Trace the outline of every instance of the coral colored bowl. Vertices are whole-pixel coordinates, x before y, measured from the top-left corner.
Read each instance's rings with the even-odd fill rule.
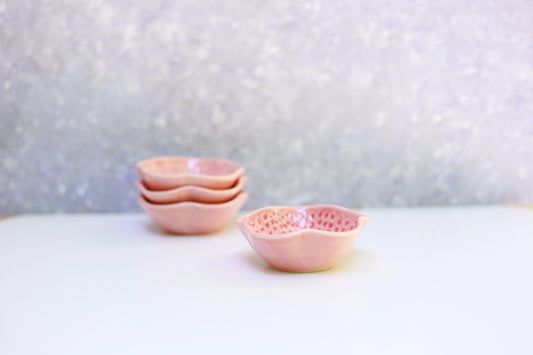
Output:
[[[308,272],[325,270],[334,266],[347,254],[369,219],[369,218],[348,209],[331,205],[319,205],[315,206],[289,207],[268,207],[257,210],[243,216],[235,222],[254,250],[270,265],[277,269],[293,272]]]
[[[152,191],[146,188],[142,182],[140,181],[135,182],[135,186],[147,201],[156,204],[167,204],[187,201],[205,203],[221,203],[226,202],[234,198],[237,194],[241,192],[247,181],[247,177],[241,176],[235,185],[231,189],[215,190],[193,185],[186,185],[174,189],[163,191]]]
[[[151,203],[141,196],[138,197],[138,202],[160,227],[171,233],[178,234],[208,234],[222,229],[240,209],[248,198],[248,193],[242,191],[233,199],[227,202],[219,204],[206,204],[194,202],[184,202],[173,204],[160,205]]]
[[[159,191],[173,189],[185,185],[194,185],[214,189],[227,189],[232,187],[244,172],[244,168],[237,163],[222,159],[207,159],[176,157],[158,157],[146,160],[137,163],[136,167],[146,188],[153,191]]]

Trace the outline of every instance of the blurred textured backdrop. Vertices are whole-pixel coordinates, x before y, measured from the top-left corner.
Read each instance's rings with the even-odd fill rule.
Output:
[[[246,166],[251,196],[245,210],[272,204],[334,203],[353,207],[512,203],[533,203],[533,4],[530,0],[349,1],[207,1],[0,0],[0,213],[110,211],[138,211],[132,182],[137,179],[135,161],[158,155],[222,157],[234,160]]]

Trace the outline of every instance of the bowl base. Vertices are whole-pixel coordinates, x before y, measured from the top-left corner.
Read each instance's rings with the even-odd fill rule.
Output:
[[[331,265],[314,267],[291,266],[283,266],[275,265],[268,263],[270,267],[271,267],[277,270],[286,272],[295,273],[311,273],[325,271],[330,269],[334,267],[337,263]]]

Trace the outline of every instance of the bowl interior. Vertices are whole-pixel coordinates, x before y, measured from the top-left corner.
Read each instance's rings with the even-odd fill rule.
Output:
[[[139,163],[139,168],[149,173],[167,175],[190,174],[196,174],[220,176],[232,174],[237,171],[241,166],[236,163],[220,159],[178,158],[180,157],[162,157],[147,160]]]
[[[338,208],[334,206],[310,206],[308,207],[276,207],[259,210],[248,215],[242,221],[249,229],[258,234],[271,235],[287,234],[297,232],[306,229],[310,229],[333,232],[347,232],[357,228],[360,215],[349,210]]]

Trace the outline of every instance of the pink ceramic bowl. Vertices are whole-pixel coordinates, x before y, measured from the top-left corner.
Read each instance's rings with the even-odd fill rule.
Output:
[[[136,167],[146,188],[155,191],[159,191],[173,189],[185,185],[194,185],[214,189],[227,189],[232,187],[244,172],[244,168],[238,164],[224,159],[207,159],[176,157],[157,157],[137,163]]]
[[[164,191],[152,191],[147,189],[142,182],[139,181],[135,182],[135,186],[147,201],[156,204],[165,204],[183,202],[187,201],[205,203],[221,203],[226,202],[234,198],[237,194],[241,192],[247,181],[247,177],[241,176],[237,182],[232,188],[223,190],[214,190],[193,185],[187,185],[173,189]]]
[[[170,233],[181,234],[205,234],[214,232],[223,228],[240,209],[248,197],[248,193],[242,191],[233,199],[227,202],[219,204],[206,204],[194,202],[184,202],[172,204],[161,205],[149,203],[143,196],[138,196],[138,202],[153,219],[157,224]]]
[[[325,270],[334,266],[343,258],[352,247],[355,241],[368,221],[368,217],[338,206],[328,205],[317,205],[319,206],[287,207],[267,207],[252,212],[240,218],[235,222],[252,247],[268,264],[277,269],[293,272],[308,272]]]

